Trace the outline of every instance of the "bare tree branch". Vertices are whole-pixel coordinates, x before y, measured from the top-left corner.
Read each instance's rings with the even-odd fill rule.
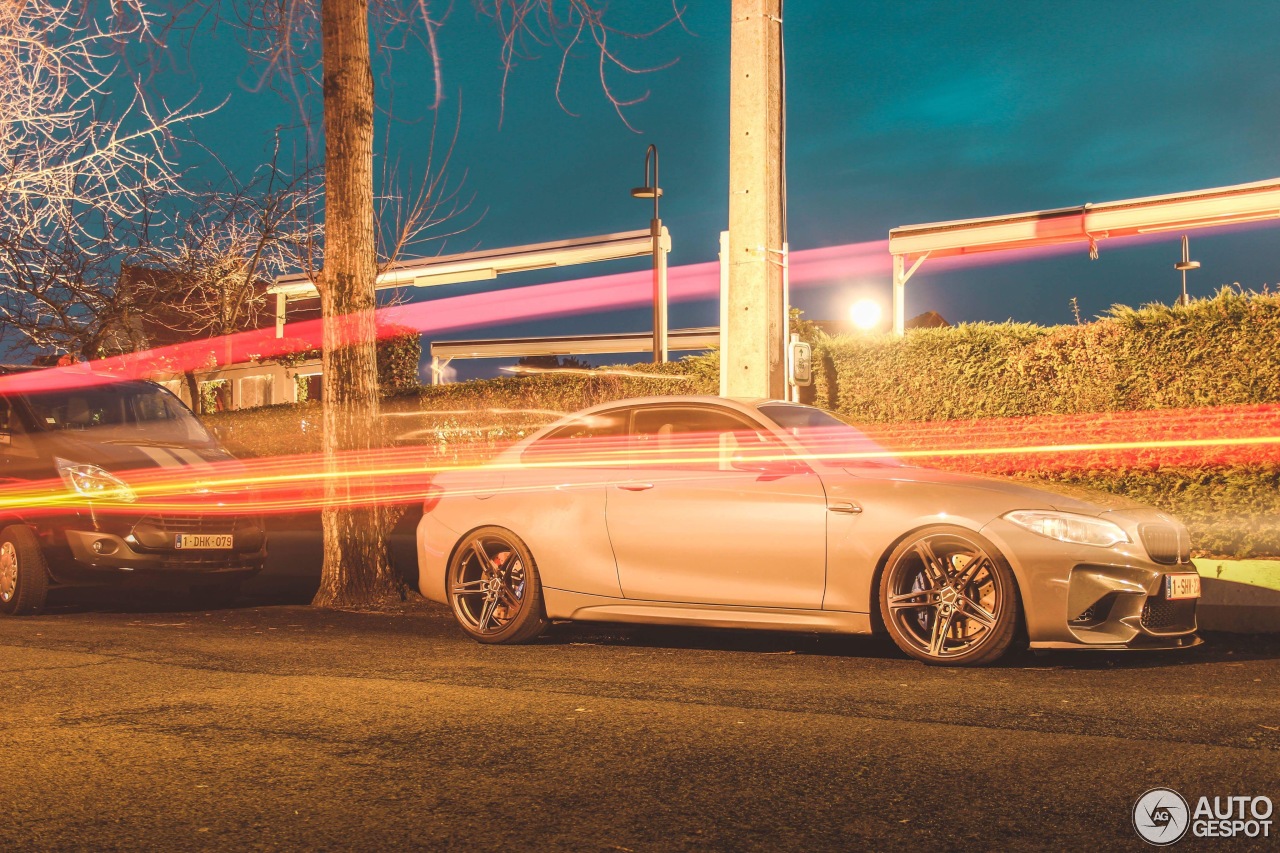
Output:
[[[210,111],[196,111],[190,101],[176,107],[146,101],[138,82],[123,71],[116,50],[122,41],[152,39],[156,15],[143,7],[142,0],[116,0],[105,15],[95,18],[93,4],[34,0],[0,0],[0,147],[0,320],[15,328],[27,347],[70,350],[90,355],[126,342],[106,336],[107,317],[117,317],[126,310],[110,286],[114,263],[122,249],[120,225],[147,213],[147,200],[158,193],[176,192],[179,170],[173,158],[177,129]]]

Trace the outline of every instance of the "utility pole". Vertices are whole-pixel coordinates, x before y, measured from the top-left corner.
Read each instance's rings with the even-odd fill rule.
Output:
[[[781,0],[732,0],[729,216],[727,255],[723,260],[728,274],[721,357],[725,362],[721,392],[727,396],[786,398],[786,347],[788,323],[784,278],[785,192],[783,152],[784,116]]]

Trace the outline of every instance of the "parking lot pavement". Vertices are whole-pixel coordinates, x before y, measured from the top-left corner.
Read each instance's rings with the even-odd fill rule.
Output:
[[[1212,635],[1207,646],[1173,655],[1018,655],[1006,666],[970,671],[929,668],[907,660],[880,639],[560,625],[534,646],[484,647],[461,637],[444,608],[413,600],[398,614],[321,611],[283,599],[307,599],[305,575],[265,577],[236,609],[189,612],[166,600],[64,601],[43,617],[0,620],[0,654],[5,662],[0,717],[7,724],[0,756],[1,849],[216,849],[245,847],[330,849],[801,850],[821,849],[1142,847],[1129,822],[1135,799],[1150,787],[1168,786],[1188,796],[1266,795],[1280,801],[1280,644],[1273,638]],[[1196,849],[1240,849],[1248,844],[1203,840]]]

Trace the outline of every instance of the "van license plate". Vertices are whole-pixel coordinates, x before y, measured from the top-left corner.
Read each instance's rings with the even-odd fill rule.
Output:
[[[1190,599],[1199,598],[1201,594],[1200,576],[1195,573],[1166,574],[1165,581],[1166,600]]]
[[[229,534],[208,535],[204,534],[177,534],[175,540],[175,549],[215,549],[228,550],[233,548],[233,536]]]

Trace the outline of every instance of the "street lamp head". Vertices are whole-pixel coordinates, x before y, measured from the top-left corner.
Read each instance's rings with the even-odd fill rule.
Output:
[[[659,221],[659,200],[663,194],[659,184],[658,150],[656,145],[650,144],[646,151],[644,166],[644,185],[631,190],[632,197],[640,199],[651,199],[653,203],[653,210],[652,219],[655,224]],[[652,227],[657,228],[656,224]]]
[[[1182,235],[1182,247],[1181,260],[1175,263],[1175,270],[1186,272],[1185,271],[1195,269],[1200,268],[1200,262],[1191,260],[1189,254],[1189,241],[1187,235]]]
[[[872,299],[860,299],[851,306],[850,317],[856,329],[866,332],[878,329],[881,323],[882,311],[880,304]]]

